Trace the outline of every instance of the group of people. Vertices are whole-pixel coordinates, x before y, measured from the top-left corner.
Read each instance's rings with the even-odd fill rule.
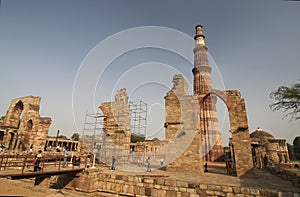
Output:
[[[32,162],[34,168],[33,171],[36,172],[41,170],[42,168],[41,163],[43,155],[42,156],[42,151],[40,150],[39,149],[38,154],[34,155],[34,158]],[[68,149],[64,147],[63,152],[64,150],[63,155],[63,160],[62,167],[66,167],[68,158]],[[75,154],[72,158],[72,165],[76,166],[80,166],[80,157],[77,157]]]
[[[151,160],[150,156],[146,159],[145,163],[146,161],[147,168],[147,172],[151,172]],[[112,156],[111,168],[109,169],[114,170],[115,170],[116,166],[116,161],[117,161],[115,157],[116,156]],[[164,158],[161,158],[160,161],[161,167],[164,163]]]

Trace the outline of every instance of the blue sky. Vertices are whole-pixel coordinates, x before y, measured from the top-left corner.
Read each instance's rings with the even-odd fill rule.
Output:
[[[82,67],[95,47],[112,36],[129,29],[150,26],[166,27],[181,32],[185,36],[193,38],[195,25],[203,24],[210,55],[216,64],[213,72],[217,73],[213,83],[224,84],[224,89],[236,89],[240,91],[246,102],[250,132],[260,127],[278,138],[286,138],[290,143],[299,133],[300,122],[291,122],[287,119],[282,119],[283,112],[273,112],[268,108],[272,101],[268,94],[282,85],[288,87],[300,79],[300,41],[299,37],[300,27],[300,3],[296,1],[263,0],[245,1],[234,0],[222,1],[217,0],[195,1],[155,1],[49,0],[2,0],[0,11],[0,41],[1,91],[0,114],[5,115],[11,100],[18,97],[33,95],[42,97],[40,115],[52,117],[52,123],[49,134],[54,135],[59,128],[62,134],[69,136],[77,130],[82,131],[86,111],[91,112],[104,101],[109,101],[116,90],[126,86],[132,100],[144,99],[149,105],[150,115],[148,119],[151,129],[160,130],[163,123],[163,108],[164,102],[163,97],[172,85],[172,76],[179,72],[184,74],[188,81],[192,83],[191,63],[177,54],[166,50],[149,48],[136,49],[120,55],[108,66],[98,59],[99,69],[106,67],[101,77],[98,72],[89,71],[98,79],[89,81],[89,76],[79,84],[76,77],[80,76]],[[222,135],[228,136],[228,123],[224,123]],[[120,46],[116,42],[105,51],[114,51]],[[163,35],[162,38],[170,39],[174,45],[185,45]],[[151,34],[145,37],[141,36],[134,41],[141,39],[150,40]],[[192,47],[184,51],[190,56],[192,55]],[[92,100],[80,96],[94,94]],[[92,93],[85,87],[92,87]],[[79,86],[78,91],[72,92]]]

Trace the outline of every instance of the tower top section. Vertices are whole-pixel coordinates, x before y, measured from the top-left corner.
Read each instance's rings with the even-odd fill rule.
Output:
[[[205,44],[205,36],[202,30],[203,26],[202,25],[198,25],[195,27],[196,31],[196,36],[195,34],[194,38],[196,42],[196,45],[199,44],[203,46],[207,47]]]

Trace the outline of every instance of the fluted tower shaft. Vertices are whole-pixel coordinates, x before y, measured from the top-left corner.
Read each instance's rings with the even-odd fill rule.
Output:
[[[211,95],[207,97],[205,101],[202,104],[201,101],[213,88],[212,86],[211,73],[212,70],[209,64],[207,52],[208,48],[205,43],[205,36],[202,31],[202,26],[198,25],[196,28],[195,42],[194,55],[194,66],[193,70],[194,80],[194,95],[197,95],[199,101],[200,107],[200,122],[201,120],[200,128],[202,136],[202,152],[203,156],[206,161],[212,161],[220,159],[222,157],[223,153],[222,143],[218,118],[216,107],[217,100],[216,96]]]

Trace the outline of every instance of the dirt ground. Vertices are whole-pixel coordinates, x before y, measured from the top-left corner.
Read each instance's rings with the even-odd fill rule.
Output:
[[[31,190],[28,188],[24,188],[22,184],[21,186],[20,183],[15,181],[10,180],[5,178],[0,178],[0,195],[3,196],[38,196],[40,197],[41,195],[41,193]]]
[[[56,197],[63,196],[60,191],[59,191],[52,189],[39,187],[35,186],[32,182],[26,182],[19,180],[12,180],[5,178],[0,178],[0,196],[14,196],[43,197]]]

